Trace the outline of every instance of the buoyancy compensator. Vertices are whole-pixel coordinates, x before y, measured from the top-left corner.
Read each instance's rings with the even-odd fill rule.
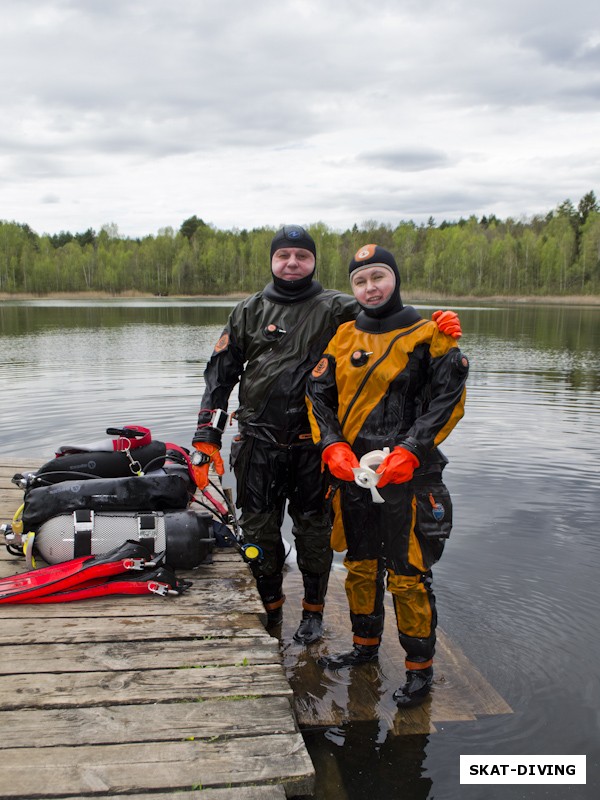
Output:
[[[36,475],[44,475],[46,480],[53,483],[76,478],[80,480],[89,478],[102,477],[124,477],[144,471],[157,470],[164,466],[167,448],[164,442],[154,441],[132,452],[128,450],[110,452],[100,451],[85,451],[65,453],[49,461],[37,470]],[[136,469],[132,474],[132,463]]]
[[[82,509],[107,512],[116,512],[137,510],[144,511],[155,511],[171,509],[185,509],[189,503],[189,494],[187,484],[177,475],[158,474],[111,478],[92,478],[84,480],[68,480],[49,485],[34,484],[26,491],[22,516],[24,529],[37,531],[42,523],[55,515]]]
[[[152,440],[150,429],[141,426],[131,425],[120,428],[108,428],[106,433],[117,438],[102,440],[87,444],[60,445],[55,452],[55,458],[45,463],[37,470],[36,475],[44,475],[46,483],[54,483],[75,478],[124,477],[146,471],[157,470],[164,466],[168,447],[164,442]]]

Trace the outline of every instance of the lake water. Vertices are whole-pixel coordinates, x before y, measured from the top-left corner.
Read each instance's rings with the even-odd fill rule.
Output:
[[[327,800],[398,798],[405,800],[554,798],[575,800],[600,797],[600,307],[548,307],[519,305],[508,307],[458,307],[464,332],[461,347],[472,360],[465,417],[442,448],[451,461],[445,475],[455,503],[455,526],[443,558],[434,572],[441,626],[516,713],[447,725],[430,736],[394,736],[382,725],[368,723],[312,732],[305,737],[319,774],[318,797]],[[231,307],[231,302],[157,300],[90,302],[39,301],[0,302],[0,454],[38,463],[52,456],[56,446],[102,439],[106,427],[137,423],[149,426],[157,438],[189,446],[202,392],[204,366]],[[524,755],[587,755],[587,786],[459,786],[459,754]],[[229,430],[224,444],[227,451],[234,429]],[[425,316],[433,307],[419,306]]]

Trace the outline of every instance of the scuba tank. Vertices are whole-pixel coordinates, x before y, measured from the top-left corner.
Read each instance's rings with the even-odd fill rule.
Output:
[[[83,556],[106,554],[127,540],[136,541],[143,545],[153,554],[165,553],[165,564],[175,569],[193,569],[207,559],[215,541],[213,534],[211,515],[207,512],[198,512],[191,510],[169,511],[123,511],[119,513],[104,513],[85,508],[71,513],[54,516],[39,526],[34,540],[36,552],[47,564],[55,564]]]

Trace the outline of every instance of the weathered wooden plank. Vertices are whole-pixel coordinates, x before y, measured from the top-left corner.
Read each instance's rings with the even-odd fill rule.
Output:
[[[56,642],[69,643],[136,641],[158,641],[167,642],[181,639],[232,638],[241,637],[245,639],[249,637],[264,640],[269,637],[256,615],[231,611],[209,616],[193,615],[110,617],[67,617],[54,619],[39,617],[32,613],[32,618],[4,619],[0,627],[0,645],[8,644],[16,645],[52,643]],[[31,606],[34,613],[37,607]],[[172,600],[177,603],[178,598]]]
[[[0,570],[2,570],[0,577],[3,577],[19,573],[26,570],[24,558],[14,556],[7,551],[5,545],[6,541],[2,533],[0,535]],[[6,517],[2,518],[0,515],[0,525],[7,521]]]
[[[89,708],[83,707],[54,710],[25,709],[0,712],[0,736],[4,747],[17,748],[21,747],[52,748],[58,746],[71,746],[195,740],[208,741],[238,737],[296,733],[297,729],[291,712],[289,698],[278,696],[224,701],[218,698],[200,703],[154,703],[142,705],[113,705]],[[48,749],[48,758],[53,758]]]
[[[11,520],[23,501],[23,492],[15,486],[9,487],[2,486],[0,489],[0,508],[7,511],[7,521]]]
[[[286,794],[284,786],[271,784],[262,786],[237,786],[230,788],[204,789],[187,791],[179,790],[175,792],[144,794],[126,794],[126,800],[285,800]],[[114,800],[115,795],[95,795],[78,796],[77,800]],[[73,800],[72,796],[60,798],[55,798],[52,800]]]
[[[437,652],[441,663],[440,675],[436,683],[436,693],[445,695],[447,706],[451,707],[449,695],[452,691],[452,697],[460,700],[461,707],[476,716],[508,714],[513,713],[512,709],[506,702],[493,688],[474,665],[470,662],[456,643],[451,641],[447,635],[441,630],[438,636]],[[440,722],[443,718],[440,714],[438,718]],[[454,719],[459,717],[450,717]]]
[[[111,671],[216,666],[232,666],[238,664],[279,664],[281,660],[277,641],[271,637],[244,637],[240,635],[232,639],[176,640],[170,644],[163,641],[139,641],[102,643],[88,643],[83,647],[77,644],[53,644],[5,645],[0,648],[0,675],[10,675],[24,673],[31,676],[41,672],[61,673]]]
[[[36,472],[37,467],[32,467],[31,463],[11,458],[4,457],[2,462],[0,465],[0,485],[4,485],[10,482],[13,476],[18,473],[29,472]]]
[[[242,592],[230,592],[225,585],[222,593],[211,594],[203,592],[187,595],[185,604],[175,605],[172,597],[165,598],[153,595],[134,597],[116,595],[109,598],[101,598],[69,603],[25,604],[0,604],[0,620],[38,617],[45,620],[52,619],[69,619],[101,616],[103,618],[128,617],[136,616],[153,617],[166,616],[171,617],[195,615],[203,616],[227,613],[227,605],[235,603],[237,608],[245,614],[259,614],[264,612],[264,608],[257,598],[253,587],[245,587]],[[220,603],[221,596],[228,601]],[[43,614],[38,613],[43,607]]]
[[[300,734],[282,734],[213,742],[195,741],[153,744],[81,746],[75,750],[68,747],[53,747],[50,760],[46,749],[6,749],[0,768],[0,798],[53,797],[91,793],[127,794],[131,792],[241,786],[250,784],[281,783],[288,796],[311,794],[314,786],[314,770]]]
[[[34,678],[26,675],[0,676],[0,708],[7,710],[26,708],[61,708],[144,703],[181,702],[200,702],[207,699],[221,698],[225,701],[241,697],[291,696],[291,690],[280,665],[256,665],[128,671],[50,674],[38,673]]]

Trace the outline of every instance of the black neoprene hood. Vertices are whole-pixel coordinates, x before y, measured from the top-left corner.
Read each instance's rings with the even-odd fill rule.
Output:
[[[271,259],[278,249],[290,247],[305,249],[309,251],[316,257],[316,244],[308,232],[303,227],[296,225],[284,225],[275,235],[271,243],[270,254]]]

